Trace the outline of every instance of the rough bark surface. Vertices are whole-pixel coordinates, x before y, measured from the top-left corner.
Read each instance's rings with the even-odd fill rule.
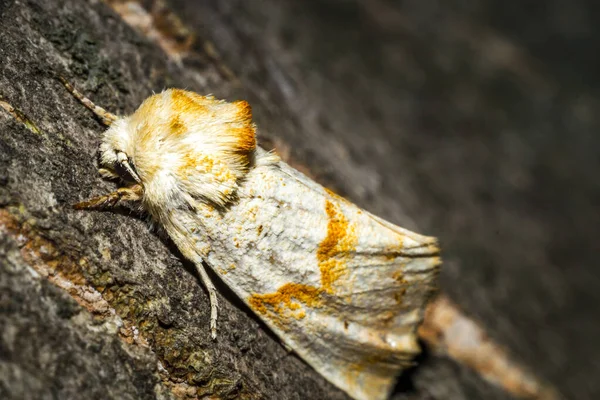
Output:
[[[178,57],[168,57],[147,32],[133,30],[106,2],[78,0],[0,1],[0,211],[0,399],[150,398],[347,399],[282,346],[222,284],[218,342],[211,341],[208,331],[208,299],[189,264],[139,216],[122,213],[86,213],[73,210],[71,204],[115,188],[97,175],[96,153],[102,126],[67,93],[55,76],[60,73],[100,105],[117,114],[129,114],[150,93],[173,85],[229,99],[248,99],[263,139],[272,140],[293,163],[365,208],[400,225],[441,238],[445,257],[440,289],[486,326],[490,335],[569,398],[591,399],[600,397],[600,317],[600,278],[593,258],[600,219],[598,84],[595,75],[600,63],[593,44],[599,35],[591,2],[544,2],[544,7],[506,6],[504,2],[456,2],[362,0],[358,1],[142,1],[140,5],[156,12],[159,31],[174,38]],[[426,353],[417,368],[399,381],[396,399],[502,399],[510,397],[451,360]],[[179,15],[196,38],[192,43],[184,30],[172,30],[172,15]]]

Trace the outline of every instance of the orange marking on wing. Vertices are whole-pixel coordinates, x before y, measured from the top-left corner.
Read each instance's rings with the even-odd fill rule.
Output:
[[[321,274],[321,287],[297,283],[287,283],[280,287],[275,293],[259,294],[253,294],[249,297],[248,301],[252,309],[261,314],[268,316],[273,313],[281,317],[291,316],[296,319],[301,319],[305,317],[305,310],[301,309],[299,302],[308,307],[316,308],[322,306],[322,293],[333,293],[333,285],[343,273],[346,267],[347,259],[356,246],[357,238],[353,228],[347,219],[335,204],[327,200],[325,210],[329,219],[326,238],[321,242],[317,251],[317,257]],[[280,319],[274,318],[275,323],[281,323]]]
[[[321,274],[321,284],[324,291],[330,294],[333,293],[333,285],[345,271],[347,259],[355,248],[357,241],[357,237],[353,227],[349,227],[349,223],[347,219],[335,204],[326,199],[326,211],[328,218],[327,234],[324,240],[321,242],[317,251],[317,257]]]
[[[403,284],[407,282],[405,280],[404,278],[404,274],[402,270],[397,270],[392,274],[392,278],[398,282]],[[402,267],[404,267],[404,264],[402,264]]]
[[[269,315],[269,312],[275,313],[282,317],[289,316],[299,319],[305,318],[305,311],[301,309],[297,302],[301,302],[307,306],[315,308],[320,306],[321,302],[320,294],[321,289],[308,285],[293,283],[287,283],[279,288],[276,293],[260,294],[252,294],[248,301],[252,309],[257,312],[264,315]],[[273,320],[277,322],[278,318]]]
[[[394,299],[398,305],[402,304],[402,302],[407,290],[406,288],[402,288],[395,292],[394,291],[393,297],[394,295]]]
[[[342,196],[338,194],[332,190],[328,188],[324,188],[327,193],[334,199],[340,202],[349,203],[351,204],[351,202]],[[361,213],[360,210],[357,212]]]

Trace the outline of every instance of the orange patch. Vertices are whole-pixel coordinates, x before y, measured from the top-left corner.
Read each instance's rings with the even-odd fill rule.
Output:
[[[399,270],[397,271],[396,271],[392,274],[392,278],[398,282],[404,284],[407,282],[404,280],[404,276],[403,271]],[[404,265],[401,266],[404,267]]]
[[[214,180],[221,184],[234,185],[236,177],[229,167],[224,163],[209,155],[196,153],[191,155],[189,154],[182,157],[182,162],[178,168],[177,173],[181,179],[187,179],[196,172],[199,172],[205,174],[210,174]],[[221,188],[220,190],[224,196],[229,196],[233,190],[233,188]]]
[[[178,114],[174,114],[172,118],[170,119],[169,124],[170,133],[173,135],[178,136],[184,134],[187,130],[187,128],[184,122],[183,122]]]
[[[321,282],[323,289],[328,293],[333,293],[333,284],[341,275],[345,269],[347,260],[356,245],[357,239],[354,229],[349,227],[348,220],[332,202],[327,199],[325,208],[329,220],[325,239],[321,242],[317,251],[317,257],[321,274]]]
[[[209,173],[213,171],[215,165],[215,161],[212,156],[196,154],[193,155],[187,154],[182,157],[182,163],[179,168],[180,174],[184,176],[190,173],[190,170],[194,170],[205,173]]]
[[[253,294],[249,297],[248,302],[252,309],[261,314],[266,315],[270,312],[283,317],[291,316],[297,319],[305,318],[305,311],[300,308],[300,303],[314,308],[322,305],[321,293],[333,293],[333,284],[344,272],[347,259],[355,247],[357,239],[354,228],[349,226],[349,222],[336,205],[327,200],[325,209],[329,219],[326,238],[321,242],[317,251],[317,257],[321,274],[321,288],[303,284],[293,283],[284,284],[275,293],[261,294]],[[274,319],[274,323],[281,323],[280,319]]]
[[[234,108],[230,109],[233,113],[227,131],[228,134],[235,138],[235,142],[234,151],[245,155],[255,150],[257,144],[256,141],[256,128],[252,121],[252,113],[250,105],[245,101],[237,101],[232,103],[233,107]],[[247,163],[249,160],[245,160]]]
[[[252,112],[251,107],[247,101],[241,100],[242,101],[238,101],[231,103],[236,106],[238,111],[237,112],[236,116],[237,118],[245,123],[250,124],[252,123]]]
[[[406,280],[404,279],[404,275],[402,271],[398,270],[399,271],[395,271],[392,275],[392,278],[400,285],[401,285],[398,289],[398,291],[394,292],[393,297],[397,304],[401,304],[404,296],[405,296],[407,289],[408,284]]]
[[[229,128],[227,132],[236,138],[236,144],[235,142],[236,151],[243,153],[247,153],[253,151],[256,147],[255,127],[251,124],[246,126],[238,128]]]
[[[401,288],[399,291],[394,293],[394,300],[395,300],[397,304],[401,304],[404,296],[406,292],[406,288]]]
[[[350,203],[350,201],[336,193],[330,189],[326,188],[324,188],[327,193],[333,198],[338,201],[348,203]]]
[[[206,100],[206,98],[197,94],[179,89],[170,89],[169,91],[171,95],[172,106],[171,106],[176,115],[184,113],[199,114],[205,114],[209,113],[209,109],[203,104]]]
[[[306,316],[304,310],[294,313],[300,309],[298,301],[310,307],[319,307],[321,301],[320,296],[321,290],[312,286],[302,284],[288,283],[279,288],[276,293],[260,294],[252,294],[248,301],[252,309],[261,314],[266,315],[271,312],[284,316],[288,315],[300,320]]]
[[[388,261],[392,261],[396,259],[398,254],[399,253],[397,253],[390,251],[391,252],[387,252],[384,256],[387,262]]]

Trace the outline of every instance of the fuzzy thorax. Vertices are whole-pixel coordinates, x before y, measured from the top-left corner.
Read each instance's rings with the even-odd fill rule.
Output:
[[[256,147],[255,126],[252,122],[250,105],[244,101],[230,103],[179,89],[170,89],[150,97],[131,116],[118,120],[106,131],[101,148],[101,163],[107,168],[119,173],[119,157],[127,157],[129,163],[141,181],[144,189],[144,200],[152,208],[178,207],[183,202],[205,201],[221,207],[233,198],[239,181],[247,172],[252,163]]]

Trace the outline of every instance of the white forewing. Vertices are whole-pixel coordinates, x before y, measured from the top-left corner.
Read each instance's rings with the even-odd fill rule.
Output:
[[[327,379],[357,399],[385,399],[397,376],[419,350],[414,332],[421,319],[424,305],[433,288],[439,258],[435,239],[419,235],[381,220],[322,187],[281,161],[267,162],[269,155],[257,148],[256,164],[239,184],[236,201],[224,208],[215,208],[199,200],[193,213],[186,210],[172,210],[165,227],[185,256],[197,262],[205,261],[236,294],[247,303],[286,344]]]

